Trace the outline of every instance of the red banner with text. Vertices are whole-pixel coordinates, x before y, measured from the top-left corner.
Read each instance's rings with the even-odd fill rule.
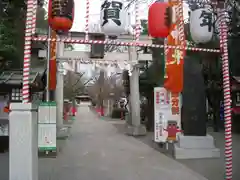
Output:
[[[167,48],[165,52],[166,58],[166,70],[165,68],[166,76],[164,86],[167,90],[174,93],[178,93],[182,92],[183,86],[183,65],[184,57],[186,53],[185,50],[177,49],[173,49]],[[174,13],[177,16],[173,17],[175,22],[173,22],[169,36],[167,38],[167,44],[169,45],[185,47],[186,45],[184,30],[183,11],[183,5],[182,1],[177,1],[179,2],[169,2],[173,9]]]

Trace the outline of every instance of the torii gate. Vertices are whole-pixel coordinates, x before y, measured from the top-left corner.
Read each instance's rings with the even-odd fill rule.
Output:
[[[83,59],[82,61],[86,60],[86,62],[88,61],[106,63],[115,63],[123,61],[130,63],[132,62],[129,59],[129,53],[110,52],[106,52],[103,59],[97,58],[91,59],[90,56],[90,52],[88,51],[76,51],[62,50],[58,50],[59,53],[57,59],[61,60],[65,60],[74,59],[79,60]],[[74,32],[72,31],[67,34],[61,35],[59,35],[59,38],[63,39],[67,39],[72,38],[70,39],[78,41],[80,40],[84,40],[86,32]],[[120,35],[118,38],[119,41],[127,43],[133,41],[133,36],[131,35]],[[152,61],[152,55],[150,54],[138,54],[138,61]],[[145,35],[141,35],[140,38],[141,43],[150,44],[152,43],[152,39],[149,36]],[[45,50],[39,50],[39,57],[47,57],[47,51]],[[94,35],[100,33],[89,33],[89,36]],[[40,37],[35,37],[40,39],[43,36],[38,36]],[[59,43],[63,43],[65,42],[61,42]]]
[[[84,64],[86,63],[91,64],[95,63],[110,64],[118,64],[122,63],[129,64],[133,64],[133,65],[137,64],[141,61],[152,61],[152,54],[146,54],[138,53],[136,57],[131,57],[132,55],[136,55],[132,47],[128,47],[129,51],[124,53],[114,52],[106,52],[103,58],[90,58],[90,51],[74,51],[64,50],[64,42],[57,42],[57,59],[58,63],[64,62],[70,60],[75,60],[79,61]],[[132,79],[130,84],[132,93],[133,95],[131,96],[132,102],[138,102],[139,96],[139,70],[135,67],[133,72]],[[58,73],[57,80],[58,84],[57,85],[56,93],[58,98],[56,99],[57,103],[61,107],[57,107],[58,115],[60,118],[62,114],[63,96],[63,75],[60,73]],[[71,38],[73,40],[80,41],[85,39],[86,33],[84,32],[69,32],[68,34],[60,35],[59,34],[59,38],[63,39],[67,39]],[[133,37],[132,35],[122,35],[117,38],[124,42],[129,43]],[[145,35],[139,37],[142,43],[148,44],[152,43],[152,39]],[[39,50],[39,58],[47,58],[47,50]],[[135,115],[140,116],[140,105],[138,106],[134,106],[131,110],[136,112]],[[136,117],[133,121],[136,127],[140,126],[140,117]],[[61,119],[57,117],[57,124],[62,125]],[[87,33],[90,37],[94,35],[100,33]],[[145,129],[140,128],[143,130],[137,132],[145,134]],[[129,134],[133,133],[131,128],[129,128],[128,131]],[[35,37],[40,39],[41,37]]]

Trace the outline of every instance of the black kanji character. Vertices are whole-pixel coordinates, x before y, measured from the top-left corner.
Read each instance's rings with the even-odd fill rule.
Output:
[[[112,3],[107,0],[105,0],[103,4],[101,6],[101,10],[109,8],[111,4]]]
[[[209,12],[207,12],[203,10],[199,18],[199,19],[202,18],[202,23],[200,25],[201,27],[206,26],[208,26],[208,31],[211,32],[212,28],[212,18],[213,18],[211,13]]]
[[[123,4],[119,2],[115,1],[109,2],[106,0],[101,7],[101,8],[104,12],[103,17],[104,22],[102,24],[103,27],[107,22],[108,24],[108,20],[110,19],[119,26],[121,25],[121,22],[119,18],[120,18],[120,11],[122,8]],[[109,8],[110,6],[111,4],[111,8]]]

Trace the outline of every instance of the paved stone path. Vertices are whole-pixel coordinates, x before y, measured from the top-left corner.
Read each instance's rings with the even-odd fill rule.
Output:
[[[206,180],[205,178],[172,159],[160,153],[137,139],[133,137],[127,136],[110,122],[100,119],[86,106],[79,107],[79,109],[76,120],[72,126],[71,135],[68,140],[65,140],[62,150],[56,159],[39,159],[39,180]],[[2,178],[2,173],[0,173],[1,180],[9,180],[6,176]],[[0,156],[0,161],[2,160]]]

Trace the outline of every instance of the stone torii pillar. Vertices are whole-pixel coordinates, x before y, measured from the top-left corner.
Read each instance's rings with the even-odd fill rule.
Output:
[[[130,113],[131,117],[129,121],[127,123],[126,133],[129,135],[136,136],[146,135],[146,128],[145,126],[141,124],[140,109],[140,101],[139,82],[139,69],[137,65],[136,64],[133,68],[132,74],[130,77],[130,108],[131,112]],[[129,62],[136,61],[138,57],[137,58],[137,54],[136,47],[129,47]]]

